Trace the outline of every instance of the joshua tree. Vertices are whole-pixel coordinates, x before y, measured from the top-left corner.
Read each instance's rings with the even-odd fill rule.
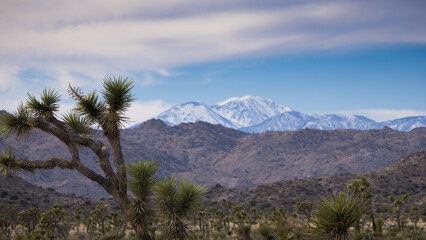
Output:
[[[161,230],[166,239],[175,240],[184,240],[189,234],[187,224],[183,221],[195,216],[201,204],[202,197],[205,192],[205,188],[196,184],[182,180],[179,181],[174,178],[170,178],[159,183],[156,187],[156,200],[159,213],[162,224]]]
[[[40,160],[17,159],[15,154],[11,151],[4,151],[0,156],[0,171],[6,174],[10,171],[21,170],[33,172],[37,169],[50,169],[57,168],[75,170],[87,178],[98,183],[107,192],[113,197],[123,213],[127,216],[129,205],[129,199],[127,191],[127,178],[120,138],[120,129],[127,118],[124,114],[133,100],[132,89],[134,83],[126,78],[106,77],[103,84],[102,99],[97,95],[96,91],[86,94],[76,87],[69,86],[69,93],[77,102],[75,108],[58,119],[57,114],[59,107],[60,96],[57,91],[50,89],[45,89],[39,99],[29,94],[25,105],[21,104],[15,112],[5,114],[2,119],[1,129],[2,133],[7,135],[13,133],[18,137],[27,136],[33,129],[39,129],[55,137],[67,146],[70,154],[70,159],[55,158]],[[91,149],[97,157],[97,163],[103,172],[103,176],[90,169],[82,163],[79,151],[83,147]],[[92,136],[93,126],[99,127],[108,141],[111,151],[106,144]],[[110,159],[110,152],[115,168],[114,172]],[[136,232],[142,228],[135,228]]]
[[[92,216],[93,220],[96,222],[102,235],[105,235],[107,226],[107,215],[108,217],[107,207],[105,206],[98,205],[94,211],[93,209]]]
[[[327,198],[323,198],[316,206],[312,215],[311,225],[312,224],[310,235],[311,234],[317,239],[336,239],[343,240],[350,239],[350,234],[349,229],[364,215],[367,210],[367,204],[359,195],[347,194],[343,192],[332,194]]]
[[[8,228],[10,228],[14,229],[17,224],[19,205],[15,204],[9,205],[4,205],[0,204],[0,233],[2,232],[6,234],[8,234],[10,229]]]
[[[355,179],[352,183],[348,184],[347,185],[347,189],[353,193],[360,196],[363,200],[367,202],[368,206],[368,209],[372,226],[374,232],[376,232],[376,225],[373,210],[373,190],[370,184],[367,180],[365,176],[363,176],[359,179]],[[359,226],[359,222],[358,221],[355,225],[355,229],[359,232],[360,230]]]
[[[389,200],[392,202],[393,206],[393,212],[394,212],[397,224],[398,231],[402,230],[401,229],[401,222],[400,217],[401,219],[401,213],[403,205],[403,203],[407,200],[409,196],[407,193],[396,198],[392,196],[389,197]]]
[[[41,215],[40,209],[36,208],[32,208],[24,210],[23,210],[18,213],[18,219],[21,224],[27,228],[27,233],[31,234],[35,229],[36,226],[38,225]]]
[[[420,207],[417,205],[416,205],[412,207],[409,212],[410,219],[414,224],[414,228],[416,231],[417,227],[417,224],[420,219],[422,213],[421,211],[421,207]]]
[[[229,231],[230,229],[230,211],[232,207],[233,203],[229,200],[225,199],[222,199],[220,203],[224,210],[226,223],[226,230]]]
[[[71,228],[71,226],[68,221],[69,217],[67,213],[63,208],[64,207],[60,204],[55,204],[53,208],[42,213],[41,216],[40,222],[40,226],[43,230],[50,231],[55,236],[59,239],[65,239],[68,235],[69,232]]]
[[[298,202],[297,203],[297,212],[301,217],[302,215],[306,218],[307,222],[309,222],[311,217],[311,213],[313,209],[313,203],[308,201],[300,201]]]

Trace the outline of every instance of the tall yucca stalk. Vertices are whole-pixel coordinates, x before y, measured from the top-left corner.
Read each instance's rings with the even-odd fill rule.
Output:
[[[328,196],[327,198],[321,198],[321,202],[318,202],[312,215],[310,234],[316,239],[333,240],[343,240],[350,239],[350,234],[349,230],[366,212],[368,210],[366,202],[360,196],[349,193],[339,192]]]

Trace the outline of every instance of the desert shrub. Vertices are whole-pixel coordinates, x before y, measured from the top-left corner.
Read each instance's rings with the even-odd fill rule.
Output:
[[[263,239],[268,240],[272,240],[274,239],[273,232],[274,232],[273,228],[269,225],[263,223],[258,227],[257,232],[262,238]]]
[[[114,231],[116,230],[109,232],[108,234],[103,236],[98,239],[102,240],[118,240],[125,239],[125,233],[121,231]]]
[[[318,202],[312,215],[312,220],[311,222],[312,226],[309,233],[317,239],[350,239],[350,234],[349,229],[367,212],[367,203],[358,195],[354,195],[343,192],[339,192],[324,198],[319,202]]]

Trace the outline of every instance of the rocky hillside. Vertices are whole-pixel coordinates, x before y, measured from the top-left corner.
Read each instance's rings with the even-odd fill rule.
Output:
[[[338,175],[344,173],[353,173],[377,170],[387,166],[397,159],[417,151],[426,150],[426,128],[418,128],[408,132],[401,132],[389,129],[361,131],[355,130],[337,130],[327,131],[308,129],[294,131],[268,132],[257,134],[247,134],[240,131],[202,122],[183,124],[171,127],[158,120],[151,120],[134,129],[122,130],[122,143],[126,160],[130,162],[158,159],[161,164],[160,176],[168,176],[172,174],[194,180],[201,184],[212,185],[218,184],[229,187],[246,187],[276,182],[282,180]],[[41,186],[54,188],[60,192],[75,193],[82,196],[99,198],[108,196],[102,189],[76,172],[67,170],[55,170],[53,171],[39,171],[35,174],[21,174],[23,178]],[[22,156],[29,159],[45,159],[52,156],[67,158],[68,154],[66,147],[51,136],[40,132],[35,132],[26,139],[17,139],[12,136],[4,140]],[[98,169],[95,156],[86,149],[81,149],[82,160],[93,169]],[[95,137],[103,138],[98,131]]]
[[[243,205],[248,208],[253,207],[265,208],[283,206],[291,209],[296,201],[316,201],[320,199],[320,196],[325,196],[333,191],[346,190],[346,184],[362,176],[366,176],[372,187],[375,195],[375,200],[379,205],[388,204],[388,197],[392,195],[397,196],[408,193],[410,196],[409,200],[410,204],[419,204],[426,203],[426,150],[409,155],[396,161],[389,166],[374,172],[370,172],[355,174],[342,174],[334,177],[328,176],[306,179],[282,181],[270,184],[247,188],[228,188],[218,185],[211,188],[206,197],[206,204],[210,205],[214,205],[224,199]]]
[[[72,209],[72,206],[79,206],[84,209],[94,209],[98,203],[99,204],[110,206],[112,210],[118,209],[116,205],[110,200],[95,200],[81,197],[77,197],[73,194],[62,194],[57,192],[51,188],[46,189],[34,185],[16,176],[9,176],[6,178],[0,176],[0,204],[6,205],[11,204],[18,204],[23,209],[34,207],[37,207],[43,209],[49,209],[56,203],[60,203],[64,205],[65,209]]]
[[[426,203],[426,151],[422,151],[397,160],[389,166],[374,172],[370,172],[355,174],[343,174],[332,177],[328,176],[306,179],[280,181],[275,183],[262,185],[248,188],[227,188],[220,185],[211,186],[205,198],[205,206],[217,206],[222,199],[227,199],[237,204],[240,204],[248,208],[254,207],[264,209],[282,206],[289,211],[294,208],[297,201],[315,201],[319,200],[320,196],[325,196],[334,191],[345,190],[346,184],[362,176],[366,176],[373,188],[375,197],[376,206],[389,204],[387,197],[393,195],[400,195],[406,193],[410,195],[409,204],[419,204]],[[99,200],[77,197],[72,194],[63,194],[55,192],[53,189],[45,189],[36,186],[18,177],[12,176],[5,178],[0,178],[0,204],[18,204],[23,208],[27,208],[35,206],[44,209],[50,208],[55,203],[60,203],[70,210],[73,205],[78,205],[84,208],[94,208],[96,204],[106,205],[113,209],[118,209],[112,200]]]

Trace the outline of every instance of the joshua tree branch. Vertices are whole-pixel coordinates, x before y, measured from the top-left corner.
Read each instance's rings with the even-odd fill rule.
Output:
[[[118,180],[112,168],[111,164],[109,160],[109,149],[105,144],[98,140],[89,136],[83,136],[74,132],[67,124],[52,117],[48,121],[52,123],[66,132],[66,134],[70,136],[72,141],[79,145],[87,147],[91,149],[96,155],[99,161],[97,162],[100,167],[103,171],[106,177],[111,181],[113,185],[118,186]]]
[[[16,160],[14,164],[14,168],[16,168],[31,172],[32,172],[37,169],[52,169],[58,167],[62,169],[73,169],[71,162],[67,160],[59,158],[52,158],[48,160],[28,160],[22,159]]]

